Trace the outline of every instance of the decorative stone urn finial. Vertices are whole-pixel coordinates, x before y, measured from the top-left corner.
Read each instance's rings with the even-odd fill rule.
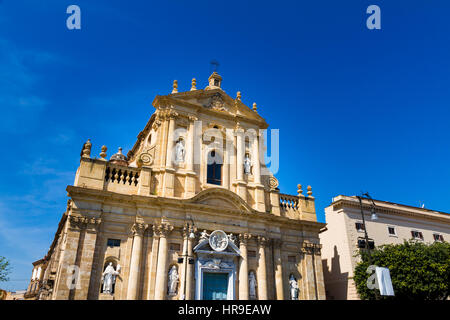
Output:
[[[299,196],[303,195],[302,185],[300,184],[298,184],[297,187],[298,188],[297,192]]]
[[[240,101],[241,99],[241,93],[239,90],[237,93],[236,99]]]
[[[172,93],[178,93],[178,82],[179,81],[175,80],[173,82],[173,88]]]
[[[104,144],[101,148],[101,154],[100,152],[101,160],[105,160],[106,162],[107,153],[106,155],[107,148]]]
[[[197,90],[196,85],[196,80],[197,79],[193,78],[191,84],[191,88],[190,90],[192,91]]]
[[[90,158],[90,156],[92,144],[90,141],[90,139],[88,139],[86,143],[83,145],[82,156],[82,157],[89,158]]]
[[[307,188],[308,191],[307,192],[308,196],[311,197],[312,197],[312,187],[309,185]]]
[[[256,112],[257,112],[257,104],[255,103],[253,103],[253,111]]]

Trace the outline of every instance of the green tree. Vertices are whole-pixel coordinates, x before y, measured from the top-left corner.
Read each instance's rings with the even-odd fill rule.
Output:
[[[394,297],[378,296],[379,299],[435,300],[445,299],[449,296],[450,276],[450,244],[447,242],[436,242],[432,244],[425,244],[419,241],[410,240],[403,243],[395,245],[391,244],[381,246],[371,251],[371,256],[372,264],[381,267],[385,267],[389,268],[395,295]],[[369,265],[367,252],[364,250],[359,253],[361,260],[357,265],[355,269],[354,281],[361,299],[375,299],[375,293],[377,289],[370,290],[367,286],[367,280],[370,275],[366,271]]]
[[[5,257],[1,256],[0,257],[0,282],[8,281],[9,280],[8,275],[10,272],[10,266],[9,262]]]

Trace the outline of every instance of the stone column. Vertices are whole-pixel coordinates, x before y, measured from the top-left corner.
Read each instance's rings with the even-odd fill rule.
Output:
[[[236,138],[236,146],[237,150],[236,155],[236,174],[237,194],[245,201],[247,201],[247,191],[246,184],[243,177],[243,169],[244,171],[243,165],[245,146],[245,142],[243,136],[243,130],[238,124],[236,127],[237,140]]]
[[[191,172],[194,171],[194,132],[195,128],[194,123],[197,119],[197,118],[193,116],[189,116],[189,128],[188,132],[187,143],[186,170]]]
[[[67,229],[66,240],[61,254],[60,261],[61,267],[56,279],[54,291],[52,299],[63,300],[73,299],[75,294],[74,290],[81,288],[79,281],[79,268],[77,264],[77,260],[80,250],[82,250],[82,236],[85,225],[82,217],[71,215],[68,218],[69,225]]]
[[[198,119],[194,116],[189,116],[189,129],[188,134],[186,152],[187,150],[186,163],[186,168],[187,172],[186,177],[185,198],[190,198],[195,195],[196,185],[196,174],[194,170],[194,164],[195,156],[194,158],[195,146],[195,121]]]
[[[168,234],[173,230],[173,226],[165,223],[159,225],[156,229],[160,239],[159,244],[158,257],[156,278],[155,295],[155,300],[163,300],[166,298],[167,288],[168,269],[167,266],[168,253],[167,238]]]
[[[254,172],[253,170],[254,183],[257,184],[261,184],[261,178],[260,163],[259,144],[259,131],[258,129],[253,142],[253,157],[254,161],[253,166]]]
[[[247,244],[252,235],[245,233],[239,235],[240,245],[240,249],[241,255],[239,269],[239,300],[249,300],[249,288],[248,271]]]
[[[175,112],[173,111],[168,114],[169,122],[168,137],[167,144],[166,163],[166,167],[173,168],[173,152],[174,140],[175,122],[175,118],[179,115]]]
[[[243,170],[244,150],[244,145],[243,132],[242,128],[238,127],[236,129],[237,138],[237,142],[236,146],[237,150],[236,157],[236,170],[237,170],[236,174],[237,180],[238,182],[243,181]]]
[[[258,264],[258,296],[259,300],[268,300],[267,281],[266,258],[265,251],[267,240],[266,238],[262,236],[258,236],[259,261]]]
[[[275,277],[276,299],[279,300],[284,300],[283,276],[282,268],[281,253],[281,245],[282,243],[280,239],[273,239],[274,257],[275,273]]]
[[[186,284],[186,300],[192,300],[194,295],[193,289],[194,287],[194,264],[188,263],[191,258],[193,262],[194,257],[193,253],[194,241],[195,238],[192,238],[188,237],[188,246],[187,255],[188,253]],[[193,226],[190,226],[189,233],[195,233],[195,230]]]
[[[188,246],[189,228],[186,224],[183,228],[183,255],[182,253],[183,261],[182,268],[180,274],[180,289],[179,296],[181,300],[186,299],[186,295],[185,291],[186,287],[187,271],[188,256],[187,258],[188,252]]]
[[[136,223],[131,227],[131,231],[133,235],[133,243],[130,266],[129,277],[127,292],[127,300],[134,300],[138,299],[138,289],[139,291],[138,283],[139,279],[142,250],[143,236],[145,231],[148,226],[142,223]]]

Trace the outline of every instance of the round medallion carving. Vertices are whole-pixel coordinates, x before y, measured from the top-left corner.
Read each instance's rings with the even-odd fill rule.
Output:
[[[214,251],[220,252],[225,250],[227,248],[228,244],[228,237],[224,231],[221,230],[217,230],[212,232],[209,239],[209,243],[211,247]]]

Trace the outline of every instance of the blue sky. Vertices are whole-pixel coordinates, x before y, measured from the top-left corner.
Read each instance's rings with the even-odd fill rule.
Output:
[[[152,101],[155,95],[170,93],[172,81],[177,78],[180,92],[189,90],[191,78],[196,77],[198,87],[204,87],[211,72],[210,60],[217,59],[220,63],[219,72],[223,77],[223,89],[233,97],[239,89],[245,104],[257,103],[259,112],[273,128],[280,128],[280,170],[277,175],[282,192],[296,194],[296,184],[312,185],[319,220],[324,221],[324,209],[337,194],[353,195],[368,190],[374,198],[418,206],[423,202],[427,208],[449,212],[450,150],[449,110],[450,94],[450,28],[448,22],[450,3],[446,1],[269,1],[80,1],[43,1],[1,0],[0,5],[0,130],[3,153],[0,160],[0,253],[11,260],[13,269],[10,282],[0,286],[7,289],[25,289],[31,275],[31,263],[46,254],[66,205],[66,186],[73,183],[82,144],[90,137],[93,143],[92,155],[99,155],[101,145],[106,144],[109,156],[120,146],[127,152],[153,112]],[[67,30],[66,25],[66,7],[75,3],[81,7],[81,30]],[[381,7],[381,30],[368,30],[366,9],[371,3]]]

